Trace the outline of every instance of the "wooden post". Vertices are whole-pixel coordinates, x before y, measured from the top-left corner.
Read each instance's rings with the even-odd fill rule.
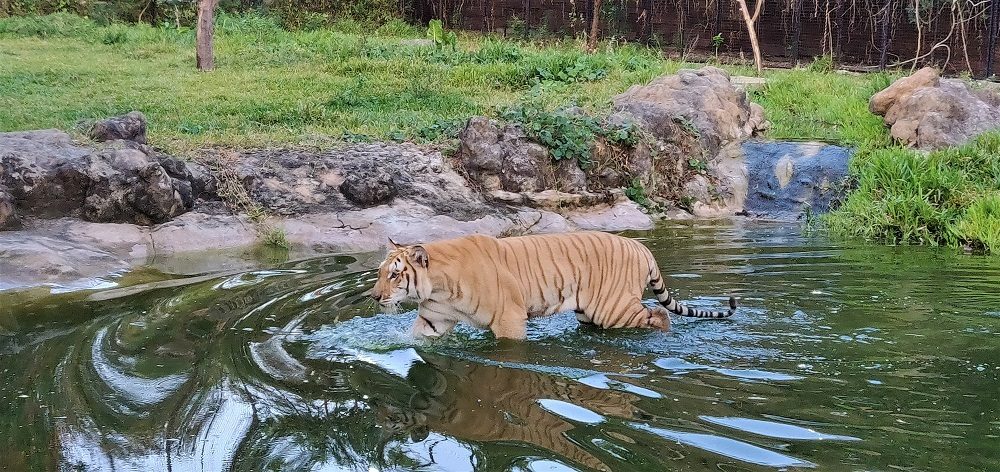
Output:
[[[198,11],[196,37],[196,63],[198,70],[207,71],[214,69],[213,34],[214,24],[214,12],[219,0],[199,0],[198,5]]]
[[[587,48],[589,52],[594,52],[597,48],[597,42],[600,31],[600,13],[603,0],[593,0],[592,15],[590,34],[588,35]]]
[[[760,16],[763,6],[764,0],[756,0],[755,10],[751,16],[745,0],[737,0],[741,14],[744,20],[750,40],[756,66],[757,74],[762,76],[762,59],[760,47],[756,30],[756,23]]]

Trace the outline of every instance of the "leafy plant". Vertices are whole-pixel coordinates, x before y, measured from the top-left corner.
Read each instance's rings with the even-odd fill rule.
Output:
[[[721,33],[718,33],[711,38],[711,43],[713,48],[715,52],[715,56],[718,58],[719,50],[724,43],[724,39]]]
[[[594,141],[601,128],[598,122],[594,118],[581,114],[573,114],[563,111],[549,112],[537,107],[528,106],[509,109],[501,113],[501,117],[506,121],[519,123],[528,136],[548,148],[554,160],[576,159],[581,168],[589,168],[591,157],[591,149]]]
[[[607,77],[607,69],[594,67],[590,62],[581,57],[569,64],[560,64],[553,68],[536,68],[536,80],[542,82],[547,81],[551,81],[567,83],[588,82],[596,81]]]
[[[286,232],[282,228],[265,226],[261,231],[261,243],[266,246],[284,249],[290,249],[291,243],[288,241]]]
[[[427,35],[434,43],[436,48],[440,50],[449,45],[454,52],[457,46],[457,37],[454,31],[445,31],[441,20],[437,19],[432,19],[429,23],[427,31]]]
[[[640,178],[636,176],[625,190],[625,195],[631,200],[644,207],[649,208],[653,207],[653,202],[648,197]]]
[[[708,169],[707,163],[704,159],[690,158],[688,161],[688,167],[696,172],[704,174]]]

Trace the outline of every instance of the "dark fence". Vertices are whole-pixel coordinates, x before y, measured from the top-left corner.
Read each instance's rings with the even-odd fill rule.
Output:
[[[935,65],[953,73],[966,71],[976,77],[995,77],[1000,60],[1000,0],[765,0],[757,29],[765,62],[775,65],[790,65],[828,55],[839,65],[870,70],[917,65]],[[646,43],[695,58],[718,54],[727,57],[742,56],[752,60],[749,39],[735,0],[604,0],[600,18],[602,39],[615,38]],[[593,13],[592,0],[413,0],[406,8],[413,20],[425,22],[433,18],[441,19],[452,28],[489,32],[512,36],[578,35],[588,30]],[[755,0],[747,0],[752,12]]]

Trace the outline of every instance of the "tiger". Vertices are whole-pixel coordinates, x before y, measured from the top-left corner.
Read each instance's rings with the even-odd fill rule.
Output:
[[[435,338],[447,334],[461,321],[491,331],[498,338],[525,339],[527,320],[573,310],[579,322],[603,328],[647,328],[669,331],[671,314],[700,318],[727,318],[736,313],[736,298],[730,297],[728,311],[705,310],[687,307],[669,294],[653,256],[646,246],[636,240],[608,233],[592,231],[497,238],[479,234],[415,245],[400,245],[389,239],[391,249],[378,268],[378,276],[369,296],[389,312],[403,302],[418,303],[417,318],[410,331],[414,338]],[[650,287],[660,305],[647,306],[641,302],[645,287]]]

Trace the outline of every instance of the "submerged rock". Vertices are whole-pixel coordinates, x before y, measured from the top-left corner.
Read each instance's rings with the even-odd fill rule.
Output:
[[[989,90],[975,90],[962,80],[941,78],[937,69],[926,67],[909,76],[899,79],[887,88],[875,94],[868,105],[872,113],[883,116],[885,124],[891,127],[891,137],[907,145],[926,150],[931,150],[960,145],[985,132],[1000,128],[1000,94]]]

